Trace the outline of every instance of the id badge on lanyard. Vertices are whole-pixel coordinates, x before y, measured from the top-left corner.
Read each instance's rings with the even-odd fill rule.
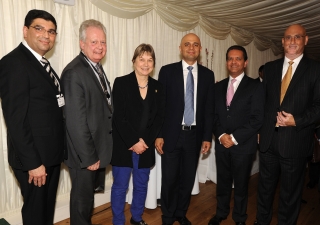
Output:
[[[57,98],[58,106],[61,107],[65,105],[65,102],[63,94],[62,93],[58,95],[56,95]]]

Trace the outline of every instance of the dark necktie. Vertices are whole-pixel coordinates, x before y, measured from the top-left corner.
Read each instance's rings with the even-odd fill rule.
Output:
[[[106,82],[104,76],[103,72],[101,68],[101,64],[99,63],[97,63],[95,67],[98,75],[99,77],[99,78],[103,91],[105,94],[109,105],[111,105],[111,101],[109,92],[108,91]]]
[[[188,66],[187,69],[189,70],[187,78],[186,87],[185,100],[184,119],[185,124],[189,126],[193,123],[194,119],[194,81],[192,71],[193,67],[192,66]]]
[[[50,76],[54,83],[54,84],[57,88],[59,93],[61,93],[60,83],[59,82],[57,77],[55,76],[53,71],[48,60],[46,58],[42,57],[42,59],[40,61],[44,64],[43,66]]]

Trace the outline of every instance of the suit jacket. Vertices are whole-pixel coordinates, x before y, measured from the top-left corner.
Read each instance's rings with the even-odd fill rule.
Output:
[[[320,118],[320,63],[303,56],[293,76],[285,96],[281,105],[280,104],[280,93],[282,77],[282,71],[284,60],[284,58],[267,63],[264,68],[264,78],[263,82],[266,96],[265,109],[265,116],[263,125],[260,134],[260,151],[264,152],[267,151],[270,146],[273,134],[275,130],[277,112],[283,110],[292,114],[295,120],[296,126],[284,127],[279,127],[278,130],[279,144],[278,148],[282,157],[287,158],[291,158],[306,157],[312,154],[312,146],[314,134],[315,124]]]
[[[149,148],[144,153],[140,155],[139,164],[139,168],[145,168],[152,167],[155,163],[155,157],[154,142],[161,128],[164,118],[165,102],[164,92],[161,84],[150,76],[148,79],[148,87],[146,100],[148,101],[149,107],[149,111],[147,121],[147,127],[141,135],[140,130],[140,126],[142,118],[142,103],[135,72],[133,72],[128,75],[116,78],[113,87],[114,106],[113,129],[113,154],[111,164],[117,166],[123,166],[132,167],[132,151],[127,150],[139,141],[139,137],[143,139]]]
[[[90,65],[80,53],[79,55],[68,64],[63,71],[61,78],[64,91],[66,104],[64,111],[66,123],[66,137],[67,141],[68,157],[65,162],[69,167],[77,169],[81,168],[85,168],[95,163],[100,159],[100,168],[106,167],[110,162],[112,150],[112,113],[108,107],[108,103],[99,81]]]
[[[235,93],[230,105],[229,110],[227,110],[226,103],[226,97],[229,78],[227,78],[215,84],[215,115],[214,119],[213,132],[216,138],[215,151],[224,151],[225,147],[221,144],[218,139],[223,133],[232,134],[238,143],[230,148],[230,151],[237,154],[252,154],[256,152],[257,148],[257,134],[263,122],[264,104],[264,93],[262,83],[257,79],[252,79],[245,74]]]
[[[8,160],[11,167],[27,171],[38,167],[43,164],[45,166],[52,166],[60,164],[63,160],[64,132],[62,108],[58,106],[56,95],[58,91],[49,75],[38,60],[35,57],[22,43],[17,48],[2,58],[0,62],[0,88],[3,113],[7,127]]]
[[[161,131],[158,137],[164,138],[164,142],[163,151],[173,151],[178,139],[180,133],[182,129],[181,127],[184,113],[184,83],[182,61],[164,66],[160,69],[158,80],[164,85],[166,97],[165,116],[165,120]],[[200,151],[202,141],[212,141],[212,126],[214,114],[214,85],[215,81],[213,72],[202,65],[198,64],[198,70],[197,97],[196,99],[197,103],[195,111],[196,115],[196,143]]]

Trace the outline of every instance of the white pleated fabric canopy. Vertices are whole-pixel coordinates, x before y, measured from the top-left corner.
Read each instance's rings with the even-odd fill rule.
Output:
[[[244,46],[254,41],[255,47],[261,51],[271,48],[276,55],[282,53],[281,36],[288,25],[298,23],[303,25],[307,29],[307,33],[310,37],[310,42],[306,48],[306,52],[309,56],[320,60],[320,0],[310,0],[306,1],[296,0],[278,1],[280,0],[225,0],[221,1],[205,0],[89,0],[101,9],[115,16],[129,19],[144,15],[152,10],[156,11],[163,21],[175,30],[184,31],[190,30],[194,28],[198,25],[210,36],[216,39],[223,40],[230,34],[235,42],[240,45]]]

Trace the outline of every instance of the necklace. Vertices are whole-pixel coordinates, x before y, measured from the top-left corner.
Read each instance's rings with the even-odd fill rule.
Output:
[[[140,86],[138,83],[138,87],[141,89],[146,89],[144,88],[148,87],[148,81],[147,84],[144,86]]]

